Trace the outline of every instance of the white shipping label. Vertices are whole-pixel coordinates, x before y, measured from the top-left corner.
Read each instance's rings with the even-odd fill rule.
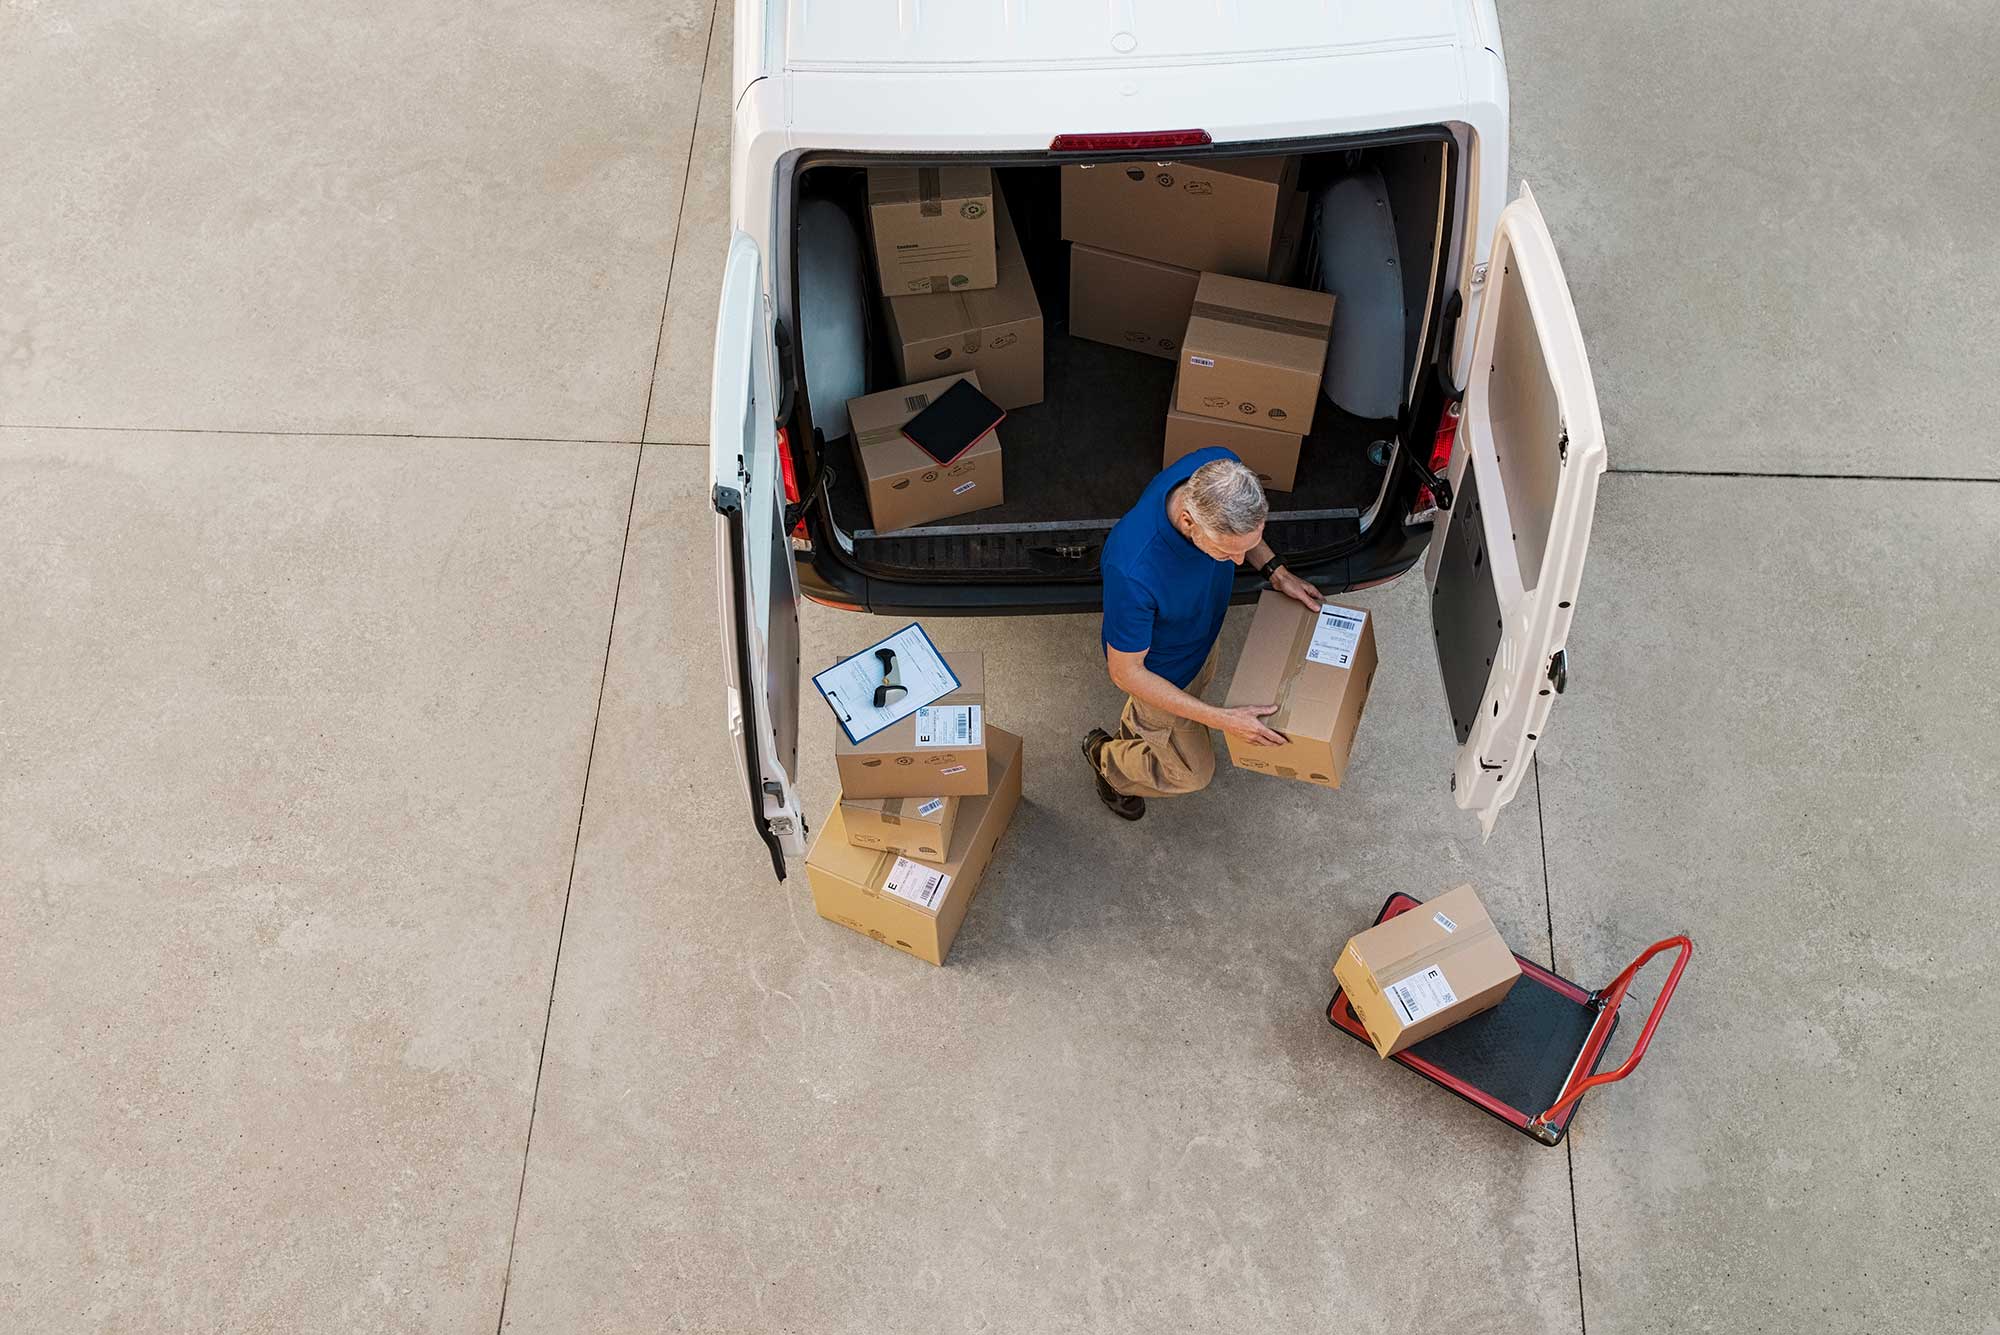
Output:
[[[964,765],[959,765],[941,769],[939,772],[941,777],[954,775],[965,772],[969,768]]]
[[[1441,969],[1434,965],[1390,985],[1387,992],[1397,1012],[1406,1025],[1415,1023],[1447,1006],[1455,1004],[1458,999],[1448,983]]]
[[[1191,365],[1207,368],[1212,368],[1216,365],[1214,359],[1197,355],[1191,355],[1189,360]]]
[[[1441,911],[1433,913],[1433,920],[1447,933],[1455,933],[1457,926],[1454,921]]]
[[[948,888],[951,877],[944,872],[912,861],[905,857],[898,856],[882,888],[885,892],[932,912],[936,911]]]
[[[945,804],[943,798],[934,798],[919,806],[916,813],[918,817],[929,817],[936,814],[942,810]]]
[[[947,748],[982,745],[983,740],[983,707],[979,705],[947,706],[928,705],[916,710],[915,746],[919,748]]]
[[[969,481],[953,488],[952,495],[961,495],[977,487],[977,481]]]
[[[1360,611],[1323,604],[1306,654],[1307,660],[1339,668],[1350,667],[1366,616]]]

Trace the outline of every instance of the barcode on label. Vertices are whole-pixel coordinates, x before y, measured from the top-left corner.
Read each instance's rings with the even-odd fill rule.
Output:
[[[961,495],[977,486],[977,481],[968,481],[953,489],[953,495]]]
[[[1215,366],[1215,359],[1194,355],[1190,355],[1190,364],[1193,365],[1207,368],[1211,368]]]
[[[927,392],[904,396],[904,403],[906,410],[912,413],[917,412],[928,406],[929,398]]]
[[[969,767],[962,765],[940,769],[940,777],[954,775],[965,772]]]
[[[961,706],[923,706],[918,709],[915,722],[915,745],[920,748],[948,748],[982,745],[982,705]]]
[[[934,798],[918,806],[917,813],[918,817],[928,817],[937,813],[943,809],[944,803],[943,798]]]
[[[1458,1001],[1440,968],[1434,965],[1391,984],[1386,990],[1405,1024],[1413,1024]]]
[[[1446,933],[1455,933],[1457,926],[1454,921],[1441,911],[1433,913],[1433,919]]]
[[[950,877],[944,872],[912,861],[905,857],[897,857],[882,887],[885,892],[929,910],[935,910],[950,882]]]

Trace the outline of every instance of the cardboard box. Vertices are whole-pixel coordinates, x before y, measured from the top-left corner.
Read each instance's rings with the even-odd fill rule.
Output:
[[[1304,276],[1296,272],[1307,252],[1305,233],[1309,214],[1309,197],[1304,191],[1295,191],[1281,214],[1279,226],[1274,242],[1271,262],[1265,275],[1265,281],[1281,285],[1291,285]]]
[[[1245,421],[1223,420],[1196,416],[1171,408],[1167,414],[1163,466],[1197,449],[1219,444],[1230,449],[1257,474],[1266,491],[1287,492],[1294,486],[1303,437],[1269,429]]]
[[[997,728],[992,731],[984,782],[991,794],[966,799],[960,807],[947,857],[934,865],[850,844],[842,805],[837,805],[822,828],[807,858],[807,874],[817,912],[823,917],[931,963],[941,966],[978,890],[994,849],[1018,806],[1022,789],[1022,740]]]
[[[904,382],[930,379],[946,373],[977,370],[983,392],[1003,408],[1011,409],[1042,402],[1044,385],[1044,347],[1043,318],[1029,272],[1003,198],[995,194],[998,284],[990,289],[890,297],[885,304],[890,341]]]
[[[993,216],[994,190],[990,168],[952,166],[935,168],[892,167],[867,169],[869,226],[884,294],[905,294],[994,288],[998,278]]]
[[[1501,1002],[1520,975],[1519,964],[1492,924],[1471,885],[1463,885],[1355,935],[1337,958],[1333,973],[1381,1056],[1385,1058]]]
[[[856,847],[904,854],[934,862],[943,857],[948,849],[960,798],[940,796],[925,797],[854,798],[843,794],[839,804],[849,841]]]
[[[1334,315],[1334,297],[1326,293],[1206,273],[1202,274],[1184,340],[1174,406],[1184,413],[1229,420],[1244,419],[1275,429],[1310,431]]]
[[[987,755],[990,745],[986,728],[982,653],[962,650],[944,653],[945,660],[958,678],[961,686],[930,705],[856,743],[848,740],[845,732],[836,727],[834,757],[843,795],[849,798],[971,796],[987,793]]]
[[[1199,271],[1076,243],[1070,249],[1068,333],[1075,336],[1177,361],[1200,276]]]
[[[1268,273],[1277,232],[1296,189],[1298,158],[1290,155],[1190,163],[1131,162],[1064,166],[1062,173],[1062,237],[1067,240],[1199,271],[1203,270],[1260,280]]]
[[[1226,695],[1225,707],[1277,704],[1278,711],[1263,721],[1289,740],[1282,746],[1258,745],[1228,737],[1231,760],[1239,767],[1338,789],[1344,776],[1356,730],[1377,665],[1373,620],[1367,613],[1327,603],[1318,616],[1290,597],[1268,590],[1260,595],[1245,646]]]
[[[1000,431],[996,428],[948,465],[942,465],[901,434],[903,425],[953,382],[963,378],[980,388],[977,372],[968,372],[848,400],[855,459],[867,491],[875,531],[891,531],[1000,504],[1004,498]]]

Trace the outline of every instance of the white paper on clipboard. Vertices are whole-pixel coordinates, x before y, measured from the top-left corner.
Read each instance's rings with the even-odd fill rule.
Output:
[[[812,680],[852,742],[859,743],[957,688],[959,681],[920,625],[913,623],[889,637],[817,674]],[[893,654],[902,693],[892,693],[879,708],[874,703],[876,689],[883,683],[884,665],[877,652],[884,649]]]

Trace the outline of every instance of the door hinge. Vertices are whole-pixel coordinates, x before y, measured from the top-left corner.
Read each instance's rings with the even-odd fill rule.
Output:
[[[1474,266],[1472,273],[1471,287],[1476,289],[1484,285],[1488,275],[1489,267],[1488,263],[1479,263]]]

